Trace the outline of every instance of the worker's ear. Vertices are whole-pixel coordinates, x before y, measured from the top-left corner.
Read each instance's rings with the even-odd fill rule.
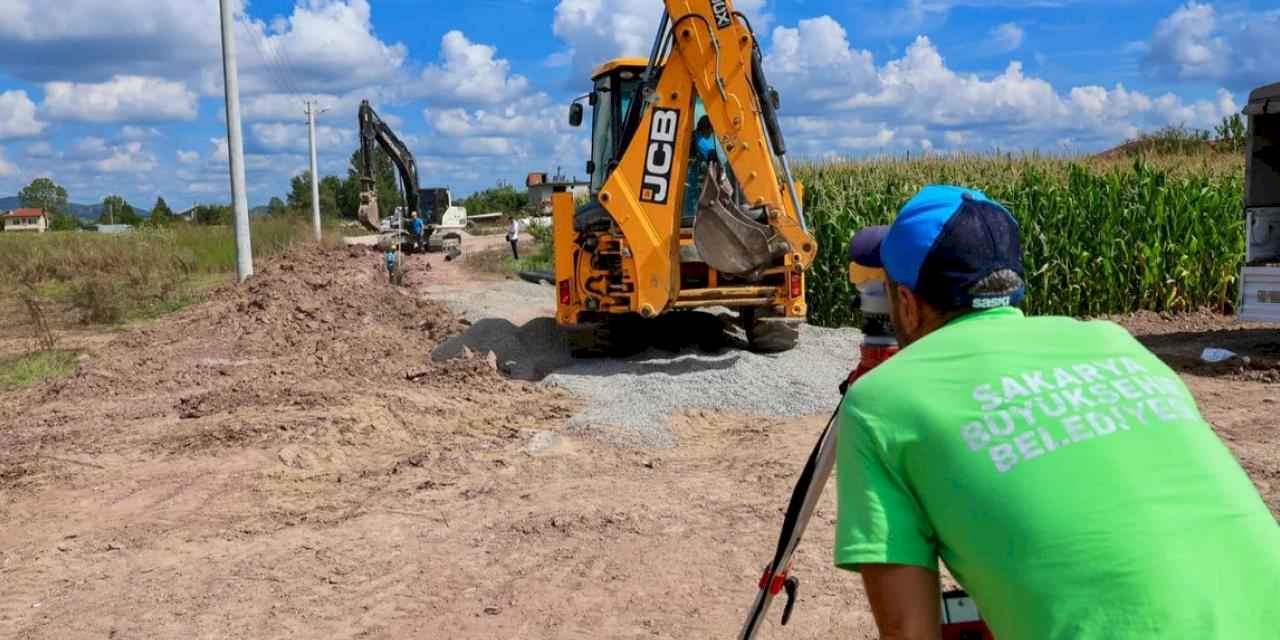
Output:
[[[904,285],[890,282],[889,286],[892,311],[892,321],[900,343],[905,346],[922,336],[927,322],[925,304],[917,294]]]

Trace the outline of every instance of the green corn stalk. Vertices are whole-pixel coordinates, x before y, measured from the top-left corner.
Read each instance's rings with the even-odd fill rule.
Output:
[[[853,323],[853,290],[847,279],[847,244],[854,231],[868,225],[889,223],[904,202],[926,184],[947,183],[980,189],[1009,208],[1020,224],[1027,279],[1026,309],[1032,314],[1056,314],[1086,317],[1138,311],[1182,312],[1205,308],[1224,313],[1233,312],[1244,249],[1244,224],[1242,214],[1242,167],[1237,163],[1218,166],[1138,161],[1126,164],[1090,160],[1003,155],[950,158],[887,159],[801,164],[796,175],[805,185],[805,211],[821,249],[808,275],[809,321],[826,327]]]

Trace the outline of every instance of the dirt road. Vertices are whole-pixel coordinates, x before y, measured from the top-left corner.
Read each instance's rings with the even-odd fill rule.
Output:
[[[565,427],[581,401],[549,386],[507,380],[482,355],[434,365],[427,354],[465,327],[459,317],[428,297],[455,286],[484,297],[506,281],[468,278],[436,256],[417,261],[405,290],[387,287],[376,252],[356,247],[318,252],[299,251],[266,265],[250,285],[216,291],[212,301],[142,326],[77,338],[85,354],[73,378],[44,386],[0,393],[0,638],[349,638],[696,638],[733,636],[749,604],[788,493],[823,418],[758,418],[699,411],[682,411],[667,425],[678,445],[667,449],[615,448]],[[1128,322],[1180,366],[1206,414],[1248,470],[1274,511],[1280,504],[1279,383],[1270,353],[1275,334],[1230,332],[1222,318],[1168,319],[1141,317]],[[764,638],[872,638],[873,628],[858,581],[829,567],[833,504],[828,495],[796,561],[804,582],[796,615],[784,633],[770,626]],[[1261,355],[1248,363],[1209,369],[1181,357],[1199,341]]]

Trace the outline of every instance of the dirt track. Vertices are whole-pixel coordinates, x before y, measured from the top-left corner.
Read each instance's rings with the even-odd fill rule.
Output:
[[[615,449],[564,428],[578,400],[542,386],[505,380],[481,357],[445,365],[429,364],[431,348],[462,328],[458,318],[423,293],[429,280],[485,290],[493,281],[464,285],[456,266],[431,256],[434,269],[413,274],[407,291],[386,287],[376,252],[353,248],[319,253],[299,251],[266,267],[250,286],[220,290],[211,302],[128,331],[73,337],[87,352],[73,378],[43,387],[0,393],[0,638],[280,637],[461,638],[703,638],[735,635],[774,537],[785,498],[823,419],[765,419],[686,411],[669,425],[679,445],[668,450]],[[1274,511],[1280,514],[1280,382],[1275,327],[1232,329],[1224,319],[1202,316],[1173,320],[1141,315],[1124,321],[1182,369],[1207,416],[1240,459]],[[829,495],[797,557],[802,599],[785,634],[769,628],[765,638],[875,637],[858,581],[829,567],[832,505]],[[1187,355],[1211,344],[1252,354],[1251,363],[1205,367]]]

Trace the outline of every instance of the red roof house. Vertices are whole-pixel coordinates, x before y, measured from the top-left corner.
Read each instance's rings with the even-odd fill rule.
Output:
[[[3,224],[5,232],[34,232],[41,233],[47,231],[49,224],[48,215],[39,209],[27,208],[20,208],[0,215],[0,220]]]

